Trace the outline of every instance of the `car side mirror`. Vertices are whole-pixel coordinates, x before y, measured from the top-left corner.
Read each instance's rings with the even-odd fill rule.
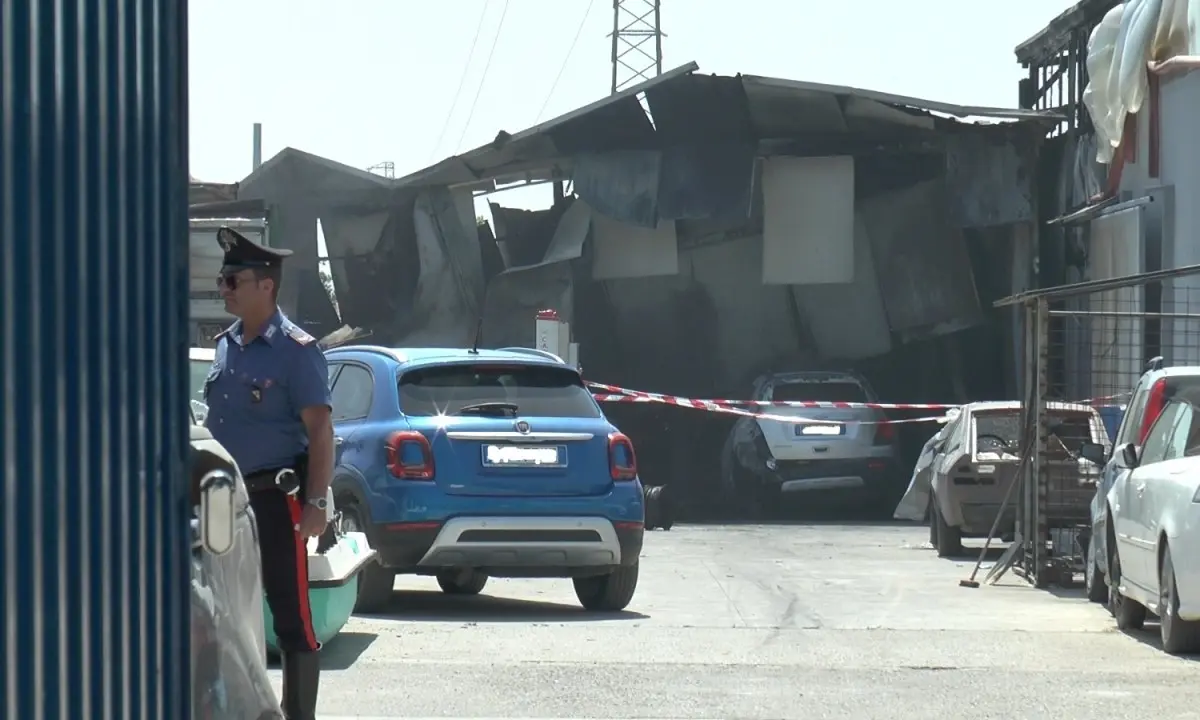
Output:
[[[219,469],[208,473],[200,480],[200,545],[209,553],[219,556],[230,552],[234,547],[236,513],[235,502],[236,480],[228,471]]]
[[[1102,466],[1108,461],[1108,454],[1104,445],[1099,443],[1090,442],[1086,442],[1081,445],[1079,453],[1081,457],[1098,465]]]
[[[1137,447],[1132,443],[1128,443],[1120,447],[1122,459],[1126,468],[1133,470],[1138,466],[1139,460]]]

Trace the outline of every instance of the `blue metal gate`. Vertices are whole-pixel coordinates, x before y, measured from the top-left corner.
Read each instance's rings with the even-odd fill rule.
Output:
[[[184,347],[186,320],[186,3],[173,0],[4,0],[0,5],[0,367],[0,455],[4,484],[0,516],[0,606],[3,611],[0,716],[14,719],[117,718],[172,720],[190,716],[186,507],[183,466],[186,445]]]

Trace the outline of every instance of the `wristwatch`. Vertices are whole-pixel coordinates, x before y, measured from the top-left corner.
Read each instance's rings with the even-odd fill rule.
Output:
[[[308,500],[308,503],[323,511],[327,510],[328,504],[326,497],[321,497]]]

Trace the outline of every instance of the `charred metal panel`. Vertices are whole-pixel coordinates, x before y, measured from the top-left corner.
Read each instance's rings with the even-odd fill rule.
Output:
[[[725,142],[691,146],[672,146],[664,149],[660,174],[658,194],[658,215],[661,220],[708,218],[746,221],[749,217],[757,146],[754,142],[734,143]]]
[[[650,149],[656,146],[655,129],[636,97],[631,96],[608,103],[590,112],[562,123],[546,131],[558,153],[564,156],[582,152],[600,152],[633,149]]]
[[[879,195],[859,203],[860,215],[870,239],[881,293],[891,329],[905,341],[945,334],[973,326],[982,319],[971,266],[960,231],[950,220],[945,185],[940,181],[930,181],[894,192]]]
[[[187,386],[184,351],[187,322],[187,195],[186,4],[168,0],[5,1],[0,8],[0,254],[0,366],[4,377],[0,439],[5,499],[0,520],[0,647],[0,716],[7,718],[190,718],[188,567],[190,562],[185,474]]]
[[[985,227],[1034,220],[1033,184],[1036,173],[1035,137],[1031,135],[1026,143],[1021,143],[1020,136],[1005,129],[997,131],[979,130],[952,134],[946,140],[946,174],[948,186],[956,189],[951,197],[953,214],[960,227]]]
[[[580,258],[591,227],[591,210],[585,203],[576,201],[562,204],[551,240],[539,262],[531,265],[511,268],[497,275],[489,284],[483,310],[483,341],[488,346],[534,346],[534,317],[539,309],[555,309],[563,319],[569,322],[573,319],[573,276],[572,261]]]
[[[693,219],[711,219],[728,222],[745,221],[749,218],[757,147],[754,142],[736,143],[723,142],[700,145],[677,145],[658,151],[630,151],[583,155],[576,158],[573,176],[576,192],[597,211],[611,218],[642,227],[655,228],[662,220]]]
[[[433,188],[421,192],[417,198],[413,216],[420,270],[412,311],[414,330],[400,344],[412,346],[457,346],[470,341],[481,312],[485,290],[481,255],[476,227],[464,228],[461,215],[452,194],[444,188]]]
[[[646,90],[645,95],[661,146],[688,145],[700,145],[711,142],[728,143],[748,142],[755,137],[754,130],[746,94],[740,77],[704,76],[690,75]]]
[[[657,227],[659,215],[658,200],[662,154],[657,151],[624,151],[599,154],[585,154],[576,157],[573,177],[574,191],[594,209],[605,216],[631,224],[649,228]]]

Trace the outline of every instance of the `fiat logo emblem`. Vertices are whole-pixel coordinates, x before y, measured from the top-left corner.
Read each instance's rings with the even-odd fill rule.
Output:
[[[515,428],[518,433],[525,434],[529,434],[531,430],[529,423],[523,420],[515,422]]]

